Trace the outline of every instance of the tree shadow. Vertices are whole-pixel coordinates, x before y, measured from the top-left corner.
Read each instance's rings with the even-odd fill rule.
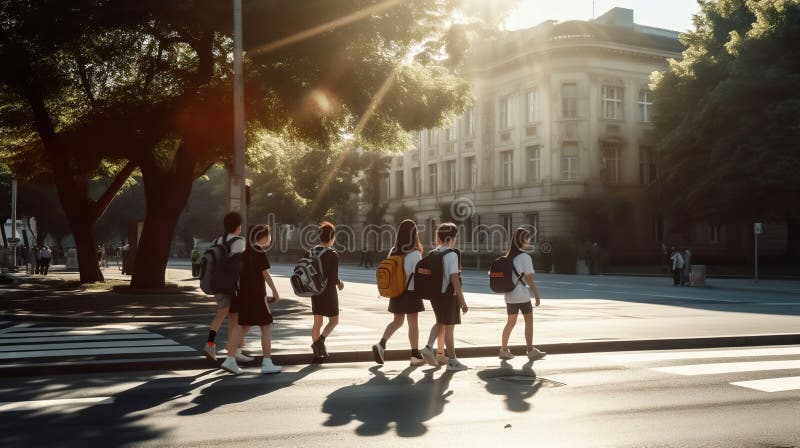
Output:
[[[257,381],[247,381],[247,377],[228,375],[221,377],[211,385],[203,389],[197,397],[192,401],[193,407],[181,410],[177,415],[190,416],[204,414],[212,411],[221,406],[236,403],[241,403],[291,386],[297,381],[322,368],[318,365],[309,365],[296,372],[286,372],[266,377],[260,375]]]
[[[531,404],[527,401],[531,398],[538,392],[542,385],[541,381],[537,381],[537,376],[533,368],[533,361],[526,362],[521,369],[516,369],[505,360],[501,360],[500,368],[484,370],[477,374],[486,383],[485,387],[488,392],[494,395],[501,395],[505,396],[505,403],[508,410],[514,412],[526,412],[530,410]]]
[[[374,376],[364,384],[343,387],[330,394],[322,405],[322,411],[330,415],[324,425],[330,427],[343,426],[355,421],[361,422],[354,432],[360,436],[376,436],[389,432],[392,422],[399,437],[420,437],[428,431],[425,422],[441,414],[448,398],[453,392],[448,389],[454,372],[445,371],[438,379],[433,379],[433,373],[439,369],[426,369],[424,378],[415,383],[409,376],[417,367],[409,367],[390,380],[381,370],[381,366],[376,366],[369,369]]]

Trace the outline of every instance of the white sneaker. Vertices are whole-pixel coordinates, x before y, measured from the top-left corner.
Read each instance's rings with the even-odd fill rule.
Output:
[[[264,374],[271,374],[278,373],[282,371],[282,367],[276,365],[272,362],[271,358],[264,358],[262,363],[261,372]]]
[[[536,348],[533,348],[533,349],[527,352],[527,357],[528,355],[529,360],[535,360],[544,358],[546,355],[546,353]]]
[[[221,368],[235,375],[238,375],[242,373],[242,369],[238,365],[234,357],[227,357],[225,361],[221,364]]]
[[[208,343],[207,342],[201,351],[201,352],[206,358],[213,362],[217,361],[215,346]]]
[[[469,367],[460,362],[458,359],[453,359],[448,361],[446,369],[448,371],[462,371],[467,370],[470,368]]]
[[[438,367],[439,365],[435,352],[430,348],[426,346],[420,352],[426,362],[432,366]]]
[[[510,349],[503,349],[501,348],[499,352],[499,358],[506,360],[514,359],[514,355],[510,352]]]
[[[420,366],[426,364],[426,361],[422,358],[418,358],[414,356],[413,355],[410,359],[410,365],[413,366]]]
[[[246,363],[252,362],[255,359],[242,353],[242,349],[241,348],[237,350],[236,354],[236,358],[237,362]]]
[[[440,366],[444,365],[448,363],[449,359],[447,356],[442,353],[437,353],[436,357],[438,365]]]
[[[385,355],[385,350],[380,344],[376,344],[372,346],[372,351],[374,359],[377,364],[383,365],[385,361],[384,353]]]

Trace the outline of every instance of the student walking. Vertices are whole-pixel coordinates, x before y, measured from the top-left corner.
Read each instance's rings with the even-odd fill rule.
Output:
[[[263,353],[263,360],[261,370],[264,374],[281,372],[281,367],[274,365],[271,359],[271,341],[270,326],[273,322],[273,318],[269,304],[279,301],[279,295],[269,271],[270,265],[266,251],[271,243],[271,228],[266,225],[250,226],[248,233],[247,247],[242,256],[243,263],[239,281],[239,288],[236,300],[238,319],[238,325],[228,342],[227,349],[228,354],[221,367],[228,372],[238,375],[243,371],[238,365],[236,356],[232,356],[243,343],[244,337],[252,326],[258,326],[261,330],[261,341]],[[272,297],[268,299],[266,292],[267,284],[272,292]]]
[[[319,225],[320,245],[311,250],[321,252],[320,259],[324,278],[326,279],[325,287],[321,293],[311,297],[313,318],[312,335],[312,343],[311,347],[314,354],[314,362],[319,363],[329,356],[324,342],[339,322],[339,314],[338,291],[344,289],[344,284],[339,278],[338,270],[339,264],[338,254],[332,247],[335,242],[335,228],[332,223],[325,221]],[[322,330],[322,324],[325,317],[329,318],[327,324]]]
[[[419,262],[415,270],[415,291],[420,297],[429,299],[436,318],[436,322],[431,329],[427,343],[421,351],[424,360],[433,366],[439,366],[438,360],[432,347],[438,336],[442,327],[445,331],[445,346],[448,359],[447,366],[447,371],[461,371],[469,368],[457,359],[454,346],[454,327],[461,324],[461,316],[459,311],[466,313],[468,309],[463,293],[460,278],[460,255],[456,248],[458,228],[454,223],[443,223],[437,228],[436,237],[437,247]]]
[[[220,260],[219,267],[231,272],[236,271],[238,278],[238,273],[241,262],[241,256],[245,249],[244,239],[240,236],[242,228],[242,216],[235,212],[229,212],[223,219],[225,234],[214,241],[212,245],[224,245],[228,248],[226,260]],[[217,361],[215,342],[216,335],[224,319],[228,316],[228,341],[232,341],[234,331],[238,324],[238,314],[233,302],[236,293],[232,292],[216,293],[215,297],[217,306],[217,312],[211,323],[207,342],[202,350],[203,355],[211,361]],[[241,353],[241,348],[237,348],[235,356],[239,362],[250,362],[254,359]]]
[[[43,246],[39,253],[39,270],[40,274],[44,275],[48,275],[52,254],[51,249],[47,245],[43,245]]]
[[[671,270],[673,277],[673,286],[677,286],[682,284],[682,273],[684,265],[684,261],[683,257],[678,250],[674,247],[672,247],[671,252]]]
[[[532,257],[527,253],[531,240],[531,232],[527,229],[522,227],[516,229],[513,233],[509,249],[506,254],[507,259],[512,260],[514,271],[522,278],[517,281],[513,290],[504,293],[507,311],[508,319],[502,333],[502,342],[499,357],[503,359],[510,359],[515,358],[508,347],[510,335],[516,324],[519,312],[523,315],[525,323],[525,337],[527,349],[527,357],[531,360],[542,359],[547,354],[533,346],[533,323],[532,306],[529,292],[533,292],[536,307],[540,306],[540,298],[533,280],[534,269]]]
[[[408,335],[411,351],[410,362],[412,366],[418,366],[425,363],[418,348],[419,340],[418,313],[425,310],[422,300],[414,294],[414,280],[413,276],[415,267],[422,257],[423,247],[420,242],[417,225],[411,220],[404,220],[399,225],[394,245],[388,256],[401,256],[403,260],[402,265],[406,280],[402,294],[389,299],[388,311],[394,315],[393,320],[387,325],[380,341],[372,347],[375,363],[384,364],[386,344],[388,340],[403,324],[404,319],[408,322]]]

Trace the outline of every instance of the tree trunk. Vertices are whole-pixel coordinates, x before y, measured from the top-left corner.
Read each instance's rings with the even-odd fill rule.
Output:
[[[96,244],[93,233],[93,227],[94,223],[82,218],[78,219],[84,221],[76,224],[71,224],[72,231],[76,246],[78,259],[80,278],[80,283],[88,283],[104,281],[104,277],[100,269],[97,257]]]
[[[186,205],[195,179],[192,172],[183,172],[167,175],[159,172],[155,169],[142,166],[142,170],[146,204],[146,215],[134,265],[131,287],[141,289],[156,289],[165,287],[165,274],[175,227],[182,212]]]

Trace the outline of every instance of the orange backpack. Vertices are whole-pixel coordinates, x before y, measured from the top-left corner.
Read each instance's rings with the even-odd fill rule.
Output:
[[[406,290],[410,281],[410,276],[407,280],[404,270],[404,257],[400,255],[393,255],[381,261],[376,270],[376,280],[380,296],[390,298],[395,298],[401,296]]]

